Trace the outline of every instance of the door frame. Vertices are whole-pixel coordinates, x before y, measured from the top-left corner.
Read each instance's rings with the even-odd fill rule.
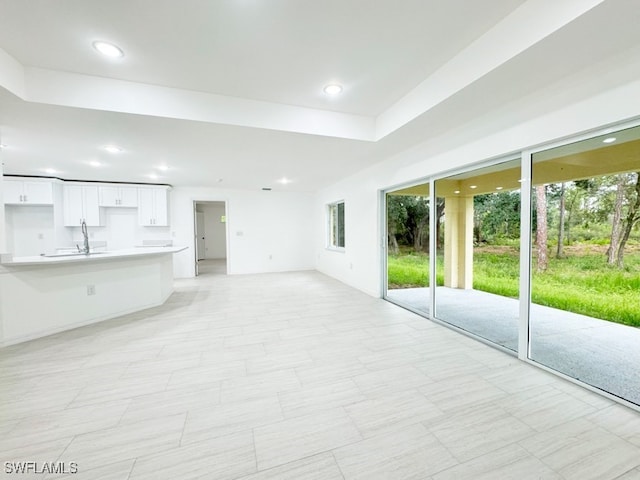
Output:
[[[231,256],[231,252],[229,220],[229,202],[225,199],[192,199],[192,207],[193,211],[192,220],[192,234],[193,250],[194,272],[194,277],[199,275],[198,261],[197,236],[197,211],[196,209],[198,204],[203,204],[220,203],[224,204],[224,212],[226,218],[225,225],[226,263],[226,275],[230,275]]]

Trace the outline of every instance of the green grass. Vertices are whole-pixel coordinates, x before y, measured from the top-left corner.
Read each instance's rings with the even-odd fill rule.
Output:
[[[421,253],[407,253],[395,256],[389,256],[388,261],[388,276],[390,288],[406,288],[426,286],[429,284],[429,275],[428,256]],[[443,277],[438,283],[438,285],[444,284]]]
[[[534,303],[619,323],[640,327],[640,252],[631,252],[625,255],[625,270],[607,266],[604,254],[588,252],[570,254],[566,259],[551,258],[547,273],[533,273],[532,298]],[[519,257],[516,249],[487,249],[477,249],[474,253],[474,289],[518,299],[519,289]],[[409,252],[389,257],[388,266],[389,288],[423,287],[428,285],[428,257],[421,253]],[[443,286],[443,261],[439,257],[437,284]]]

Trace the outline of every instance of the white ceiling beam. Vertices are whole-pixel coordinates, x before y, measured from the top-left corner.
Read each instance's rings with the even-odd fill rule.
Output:
[[[510,14],[471,44],[384,112],[376,118],[376,140],[381,139],[439,104],[553,33],[603,2],[605,0],[529,0]]]
[[[25,72],[22,64],[0,47],[0,85],[20,98],[24,99],[25,93]]]
[[[375,121],[373,117],[240,98],[99,77],[23,66],[4,51],[0,49],[0,85],[25,101],[54,105],[152,116],[308,134],[368,141],[373,141],[375,136]]]

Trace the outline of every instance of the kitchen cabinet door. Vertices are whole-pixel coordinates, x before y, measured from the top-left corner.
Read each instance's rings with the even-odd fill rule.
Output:
[[[83,186],[83,217],[88,227],[89,226],[101,226],[101,220],[99,204],[98,186]]]
[[[168,193],[166,188],[161,188],[147,187],[138,189],[138,202],[139,224],[143,226],[169,226],[168,211]]]
[[[120,192],[119,194],[120,204],[119,206],[124,207],[136,207],[138,204],[138,189],[135,187],[123,187],[125,186],[119,188]]]
[[[63,191],[64,209],[64,226],[80,226],[83,220],[86,222],[87,226],[101,226],[101,219],[99,203],[98,186],[64,185]]]
[[[169,226],[168,217],[168,194],[167,190],[162,188],[163,189],[155,189],[154,194],[154,201],[155,213],[154,226]]]
[[[23,204],[23,182],[19,180],[9,179],[5,178],[3,181],[3,198],[5,204]]]
[[[64,185],[63,190],[63,201],[64,203],[63,207],[64,226],[80,226],[84,217],[83,206],[83,187],[75,185]]]
[[[5,178],[3,181],[3,196],[5,204],[26,205],[53,205],[53,187],[51,182],[45,181],[31,181],[13,178],[9,179]]]
[[[140,188],[138,191],[138,210],[139,224],[143,226],[152,226],[154,218],[154,191],[150,188]]]
[[[45,205],[53,205],[53,188],[51,182],[46,182],[24,181],[23,185],[25,202],[26,204]]]
[[[103,207],[115,207],[119,206],[119,188],[110,186],[99,186],[99,197],[100,201],[99,205]]]
[[[99,205],[102,207],[137,207],[137,188],[133,187],[109,186],[99,186]]]

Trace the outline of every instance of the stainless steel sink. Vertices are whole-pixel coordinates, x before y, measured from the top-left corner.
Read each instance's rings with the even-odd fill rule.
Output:
[[[88,257],[96,255],[108,253],[109,252],[103,251],[99,251],[95,252],[91,252],[89,253],[77,252],[55,253],[49,254],[41,254],[41,256],[49,258],[50,257],[59,257],[82,256],[88,256]]]

